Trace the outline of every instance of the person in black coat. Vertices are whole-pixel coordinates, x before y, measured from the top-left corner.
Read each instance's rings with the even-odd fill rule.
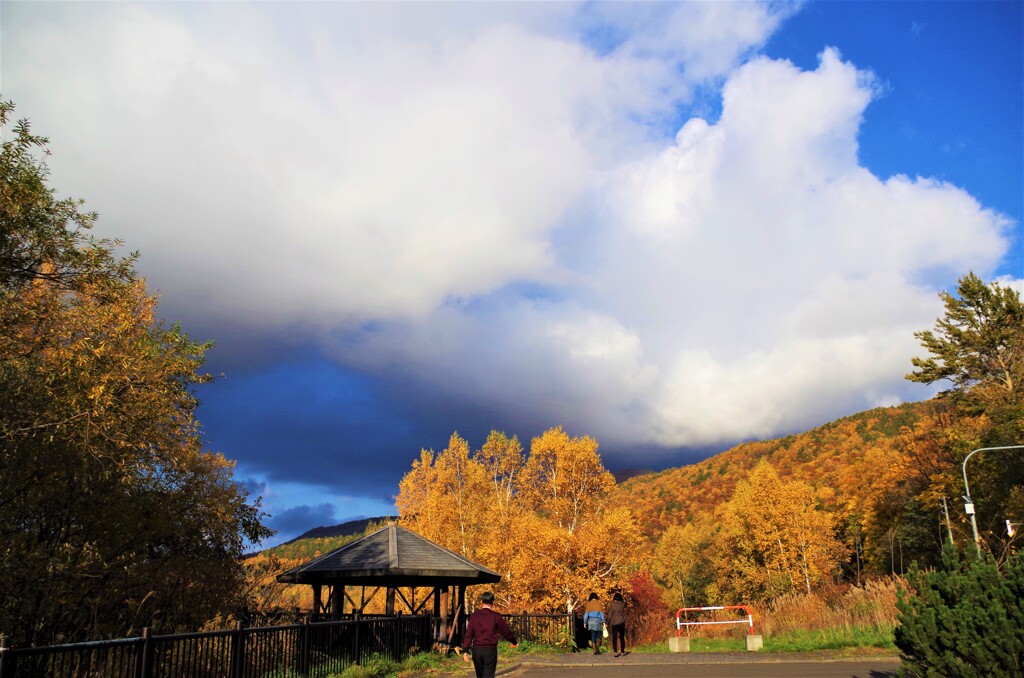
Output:
[[[489,591],[481,595],[481,607],[470,616],[464,639],[464,649],[471,649],[472,654],[465,652],[463,657],[466,662],[470,661],[471,656],[477,678],[494,678],[497,665],[497,646],[500,638],[505,638],[513,648],[517,647],[518,640],[501,614],[493,610],[494,594]]]
[[[617,657],[627,654],[625,647],[626,613],[626,606],[622,594],[618,592],[614,594],[613,599],[608,608],[607,621],[611,639],[612,648],[614,652],[614,656]]]

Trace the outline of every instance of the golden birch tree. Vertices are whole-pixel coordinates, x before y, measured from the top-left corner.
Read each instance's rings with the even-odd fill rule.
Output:
[[[428,451],[421,452],[421,457],[400,483],[400,491],[396,501],[401,524],[430,540],[471,559],[478,559],[477,553],[486,537],[491,510],[488,500],[490,490],[485,467],[470,455],[468,442],[453,432],[447,448],[436,455]]]
[[[534,560],[540,565],[521,575],[533,579],[534,600],[548,609],[566,608],[572,611],[590,591],[605,592],[615,584],[624,566],[630,562],[641,539],[639,528],[628,507],[614,507],[608,504],[610,492],[615,486],[614,477],[604,468],[597,451],[597,442],[588,436],[570,438],[560,426],[548,430],[531,442],[531,451],[524,470],[521,493],[526,507],[532,512],[531,528],[536,538],[528,544]]]
[[[504,609],[514,608],[529,597],[529,591],[522,588],[523,579],[516,574],[530,567],[521,555],[525,550],[524,543],[531,538],[526,512],[518,498],[525,458],[522,446],[516,436],[509,437],[503,432],[491,431],[484,444],[474,457],[482,466],[491,485],[487,503],[489,523],[481,541],[480,558],[504,578],[500,586],[495,587],[495,593]]]
[[[571,438],[557,427],[532,440],[529,458],[524,458],[519,439],[492,431],[482,448],[470,457],[467,443],[454,434],[447,449],[437,455],[425,451],[402,480],[397,501],[401,524],[502,574],[503,579],[494,591],[506,608],[545,611],[572,608],[592,590],[601,593],[624,581],[624,568],[634,557],[642,538],[639,527],[628,507],[609,505],[609,496],[615,480],[602,464],[592,437]]]
[[[829,578],[836,568],[843,548],[836,537],[834,515],[818,507],[818,500],[812,487],[801,481],[783,481],[768,462],[762,461],[754,469],[747,480],[738,484],[731,499],[722,509],[723,528],[734,558],[730,563],[732,586],[736,593],[748,598],[773,597],[796,588],[809,592],[817,585]]]

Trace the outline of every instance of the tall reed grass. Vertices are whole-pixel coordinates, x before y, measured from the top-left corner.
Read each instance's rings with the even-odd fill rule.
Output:
[[[818,631],[847,630],[857,628],[895,628],[897,621],[896,598],[900,580],[894,576],[870,581],[861,586],[830,586],[811,593],[791,593],[767,603],[754,605],[755,622],[760,624],[761,632],[767,636],[791,630]]]
[[[838,646],[891,646],[892,631],[896,625],[896,593],[901,581],[899,577],[888,577],[870,581],[861,586],[831,585],[809,593],[793,592],[771,601],[750,603],[755,633],[763,635],[766,641],[773,638],[785,644],[794,638],[819,638],[823,648]],[[659,614],[648,613],[639,619],[631,620],[630,641],[635,645],[662,644],[667,636],[675,634],[675,619],[673,610],[669,619]],[[743,623],[703,626],[692,626],[682,632],[694,638],[717,639],[746,635],[749,627]],[[740,611],[722,611],[691,616],[691,620],[710,621],[742,621],[746,616]]]

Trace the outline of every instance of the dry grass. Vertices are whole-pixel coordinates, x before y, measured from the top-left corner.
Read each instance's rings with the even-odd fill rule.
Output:
[[[896,592],[900,582],[899,578],[884,578],[867,582],[862,586],[829,586],[809,594],[793,592],[770,602],[751,604],[755,632],[769,638],[809,632],[820,632],[823,636],[834,635],[853,638],[864,629],[888,632],[896,626]],[[629,633],[633,644],[642,645],[660,643],[675,630],[674,618],[667,623],[661,614],[652,614],[631,622]],[[688,627],[691,638],[718,639],[742,636],[748,631],[745,623]],[[745,614],[738,610],[704,613],[691,619],[703,621],[745,621]]]
[[[635,618],[630,619],[627,625],[627,646],[632,647],[654,643],[663,642],[670,630],[674,630],[674,620],[671,625],[666,624],[664,613],[648,612]]]
[[[754,606],[755,622],[765,636],[792,630],[809,631],[821,631],[867,627],[871,628],[894,627],[896,623],[896,593],[899,583],[897,578],[885,578],[871,581],[859,587],[843,586],[832,586],[809,594],[791,593],[769,603]]]

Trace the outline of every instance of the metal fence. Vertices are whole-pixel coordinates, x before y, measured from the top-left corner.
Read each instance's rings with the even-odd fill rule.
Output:
[[[416,650],[430,650],[440,621],[427,615],[350,618],[276,626],[248,627],[240,626],[230,630],[164,635],[154,635],[146,628],[141,637],[44,647],[15,648],[9,646],[7,638],[0,640],[0,678],[289,678],[293,676],[320,678],[339,673],[352,664],[365,664],[376,657],[400,661]],[[567,646],[573,634],[572,617],[566,614],[510,614],[505,617],[519,639],[533,642]]]
[[[363,664],[377,656],[398,662],[417,649],[430,649],[432,621],[430,616],[416,615],[295,624],[269,627],[238,627],[232,630],[168,635],[152,635],[147,628],[142,637],[35,648],[11,648],[5,639],[0,645],[0,678],[282,678],[286,676],[305,676],[317,678],[339,673],[353,663]]]
[[[569,642],[573,637],[573,616],[568,614],[509,614],[505,617],[511,629],[520,640],[555,645],[570,646]]]

